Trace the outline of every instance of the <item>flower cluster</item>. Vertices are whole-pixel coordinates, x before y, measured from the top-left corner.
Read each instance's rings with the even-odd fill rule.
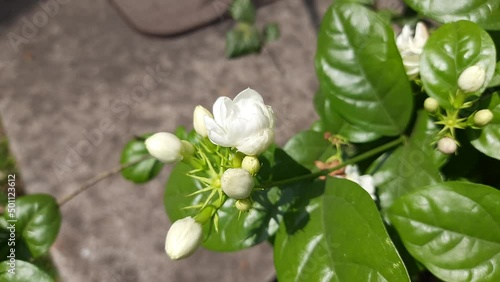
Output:
[[[193,127],[198,136],[196,142],[181,140],[174,134],[166,132],[157,133],[148,138],[145,143],[148,152],[157,159],[165,163],[175,163],[181,161],[189,165],[194,169],[187,174],[202,184],[202,188],[188,196],[192,196],[207,193],[203,203],[185,208],[197,210],[197,215],[193,217],[187,217],[174,222],[169,231],[166,238],[165,249],[171,259],[176,260],[184,258],[192,254],[201,244],[203,236],[202,225],[213,222],[216,231],[219,210],[229,197],[235,200],[235,209],[240,212],[248,212],[252,207],[253,203],[251,194],[255,187],[255,177],[261,166],[258,155],[267,150],[274,141],[274,114],[272,108],[264,104],[262,96],[254,90],[248,88],[237,95],[233,101],[227,97],[219,97],[214,104],[212,112],[198,105],[193,112]]]

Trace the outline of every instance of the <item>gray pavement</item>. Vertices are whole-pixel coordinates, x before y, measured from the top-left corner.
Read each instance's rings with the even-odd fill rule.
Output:
[[[261,54],[230,61],[224,58],[224,34],[233,24],[229,21],[219,22],[193,32],[172,38],[149,37],[137,33],[125,23],[106,0],[85,1],[57,0],[58,9],[48,13],[36,3],[18,11],[18,15],[0,23],[0,112],[22,174],[28,193],[49,193],[57,197],[67,194],[92,176],[117,164],[122,146],[135,134],[156,131],[173,131],[177,125],[191,126],[192,111],[198,103],[209,108],[218,95],[233,96],[248,86],[256,89],[275,110],[277,117],[277,143],[282,144],[295,133],[306,128],[316,117],[311,102],[317,85],[313,64],[316,41],[314,30],[300,0],[279,1],[258,10],[258,22],[263,24],[272,21],[279,22],[282,36],[277,42],[267,45]],[[272,251],[266,243],[242,252],[221,254],[201,250],[187,260],[171,262],[164,253],[164,239],[170,224],[163,209],[163,184],[169,173],[169,167],[154,182],[141,186],[129,183],[118,176],[107,179],[63,207],[63,224],[52,253],[64,282],[109,281],[264,281],[273,275]],[[330,1],[318,1],[322,13]]]

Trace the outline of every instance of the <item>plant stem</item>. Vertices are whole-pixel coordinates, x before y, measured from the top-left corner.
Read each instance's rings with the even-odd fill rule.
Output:
[[[59,206],[61,207],[68,202],[83,192],[84,192],[99,182],[108,177],[118,173],[125,169],[137,164],[141,162],[153,158],[148,155],[141,158],[122,165],[118,166],[107,171],[101,173],[89,180],[83,185],[71,193],[65,196],[61,197],[58,201]]]
[[[315,178],[326,175],[331,172],[337,170],[346,166],[352,164],[359,162],[373,156],[383,152],[402,143],[406,140],[406,136],[400,136],[399,138],[366,152],[361,154],[338,165],[330,169],[326,170],[322,170],[318,172],[282,180],[263,185],[263,188],[268,188],[276,186],[280,186],[294,183]]]

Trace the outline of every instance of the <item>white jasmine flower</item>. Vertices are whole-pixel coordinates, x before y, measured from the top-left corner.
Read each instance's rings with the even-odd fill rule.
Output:
[[[370,175],[360,175],[358,168],[356,165],[347,165],[345,169],[345,178],[350,180],[356,183],[362,187],[374,200],[376,199],[375,188],[373,177]]]
[[[234,101],[227,97],[219,97],[213,106],[213,112],[214,118],[206,116],[205,121],[209,139],[215,144],[226,147],[234,147],[241,152],[247,155],[258,155],[267,149],[274,141],[274,114],[271,107],[264,104],[263,99],[259,93],[254,90],[248,88],[236,96]]]
[[[455,141],[452,138],[446,137],[439,139],[437,147],[438,149],[438,150],[445,154],[451,154],[455,153],[457,149],[457,145]]]
[[[253,179],[249,172],[243,169],[239,168],[230,168],[225,171],[222,176],[221,181],[221,187],[225,194],[234,199],[244,199],[250,196],[254,185]]]
[[[396,40],[396,44],[400,52],[406,72],[409,78],[412,79],[417,77],[419,73],[419,66],[420,56],[426,43],[428,39],[429,35],[428,31],[426,27],[422,22],[418,22],[414,34],[412,29],[409,25],[405,25],[400,35],[397,36]]]
[[[166,236],[165,250],[169,257],[174,260],[178,260],[189,256],[195,252],[197,248],[201,245],[203,236],[202,229],[202,225],[196,221],[191,216],[175,221],[172,225]]]
[[[151,155],[162,162],[167,163],[174,163],[182,160],[185,155],[189,155],[194,152],[194,148],[189,142],[185,141],[181,141],[178,137],[173,134],[166,132],[160,132],[153,135],[146,139],[145,144],[146,148]]]
[[[459,77],[458,81],[458,85],[464,92],[468,93],[477,91],[484,85],[486,78],[486,74],[484,69],[481,66],[476,65],[469,67],[463,71]]]
[[[208,136],[207,129],[205,123],[205,117],[213,118],[212,114],[205,108],[204,107],[199,105],[199,106],[195,107],[195,109],[193,113],[193,121],[194,129],[199,135],[203,137],[207,137]]]

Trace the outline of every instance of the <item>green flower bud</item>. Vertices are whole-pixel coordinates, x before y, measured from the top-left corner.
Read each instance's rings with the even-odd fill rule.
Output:
[[[430,98],[425,99],[424,104],[424,109],[429,112],[432,113],[436,111],[439,107],[439,104],[437,100],[433,98],[429,97]]]
[[[474,116],[474,124],[479,127],[481,127],[485,126],[490,123],[493,118],[493,114],[490,110],[486,109],[485,109],[478,111]]]
[[[241,166],[244,170],[248,171],[251,175],[256,175],[257,173],[260,169],[260,162],[258,158],[254,156],[245,156],[243,159]]]
[[[451,154],[455,153],[457,149],[457,145],[455,141],[452,138],[446,137],[439,139],[437,147],[439,149],[438,150],[445,154]]]
[[[246,199],[241,199],[236,201],[235,204],[235,206],[239,211],[246,212],[250,210],[252,208],[253,204],[252,200],[249,198],[244,198]]]
[[[242,161],[245,156],[243,153],[239,152],[238,152],[234,154],[232,160],[232,164],[233,168],[241,168],[242,165]]]

